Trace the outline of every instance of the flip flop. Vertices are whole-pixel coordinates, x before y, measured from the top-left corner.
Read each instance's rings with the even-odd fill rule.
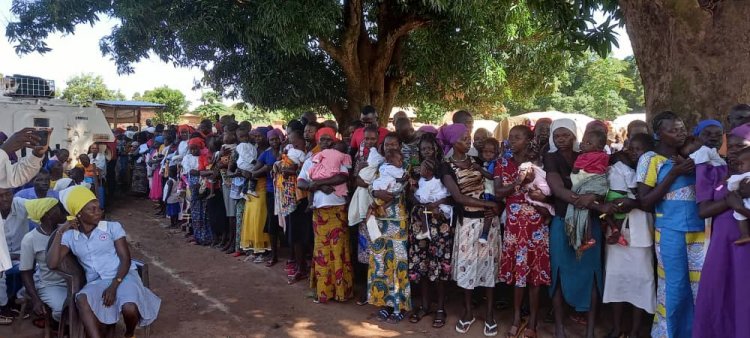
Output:
[[[537,337],[535,329],[526,328],[522,336],[524,338],[535,338]]]
[[[387,317],[386,323],[393,324],[397,324],[400,322],[404,319],[404,314],[400,312],[398,313],[393,312],[388,318]]]
[[[278,261],[276,258],[272,258],[268,260],[267,259],[265,266],[267,267],[271,267],[275,265]]]
[[[386,309],[380,309],[377,313],[377,319],[382,322],[387,320],[390,316],[390,312]]]
[[[493,337],[497,335],[498,333],[498,325],[496,320],[494,324],[489,324],[486,320],[484,324],[484,328],[483,332],[485,336],[489,337]]]
[[[455,328],[456,332],[463,334],[467,333],[470,329],[471,326],[476,320],[475,316],[474,318],[473,316],[471,320],[467,322],[460,319],[459,320]]]

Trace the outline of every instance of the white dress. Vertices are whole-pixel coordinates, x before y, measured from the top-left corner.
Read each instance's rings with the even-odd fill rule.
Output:
[[[638,209],[634,209],[627,214],[622,227],[622,234],[628,242],[629,246],[611,245],[606,245],[605,279],[603,297],[603,303],[627,302],[653,315],[656,307],[656,287],[654,273],[653,225],[654,221],[653,215]],[[629,189],[635,186],[635,170],[621,162],[610,167],[608,177],[611,188],[615,190],[628,191],[628,198],[636,198]]]

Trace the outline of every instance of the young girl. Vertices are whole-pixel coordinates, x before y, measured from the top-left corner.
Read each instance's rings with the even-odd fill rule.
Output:
[[[254,135],[248,135],[246,131],[245,131],[244,135],[235,149],[238,155],[237,164],[238,170],[248,172],[252,171],[255,165],[258,154],[257,147],[254,143]],[[257,197],[255,189],[256,180],[251,179],[247,179],[243,188],[242,194],[245,199],[249,198],[246,195]]]
[[[178,218],[181,211],[181,202],[184,197],[184,191],[179,188],[179,183],[177,179],[177,169],[176,165],[171,167],[168,167],[169,177],[164,188],[163,195],[163,201],[166,206],[166,216],[170,218],[170,228],[176,228],[178,224]]]
[[[450,194],[439,178],[435,176],[436,164],[433,160],[429,159],[420,164],[420,178],[418,182],[418,187],[415,192],[415,196],[419,203],[425,204],[431,203],[439,207],[431,210],[426,210],[425,213],[431,213],[438,210],[443,213],[445,219],[451,219],[452,215],[452,207],[444,203]],[[413,224],[416,235],[416,239],[431,239],[427,221],[423,219],[423,222],[414,222]]]
[[[492,173],[494,172],[496,162],[500,152],[500,144],[495,138],[488,138],[483,142],[482,149],[480,149],[483,162],[483,166],[476,168],[481,171],[484,178],[484,193],[482,194],[482,198],[487,201],[495,201],[494,190],[494,178]],[[482,232],[479,238],[479,242],[483,244],[487,243],[487,240],[492,223],[493,217],[485,217]]]
[[[606,133],[599,131],[593,130],[585,133],[580,146],[582,154],[578,156],[574,164],[571,176],[572,185],[572,191],[577,194],[593,194],[604,197],[608,190],[608,185],[606,173],[609,161],[609,157],[604,150],[606,143]],[[570,240],[570,245],[580,253],[594,246],[596,242],[592,235],[588,209],[579,209],[570,203],[566,215],[566,231]]]

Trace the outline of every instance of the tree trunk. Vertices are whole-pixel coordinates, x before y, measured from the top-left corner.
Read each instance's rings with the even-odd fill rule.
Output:
[[[729,109],[736,104],[750,102],[750,24],[750,1],[702,0],[621,0],[619,1],[645,90],[646,109],[649,119],[663,110],[671,110],[682,116],[689,127],[693,126],[699,119],[714,118],[724,122]]]

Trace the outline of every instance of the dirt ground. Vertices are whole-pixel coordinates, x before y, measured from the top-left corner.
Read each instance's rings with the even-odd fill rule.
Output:
[[[454,327],[461,310],[460,295],[455,285],[451,286],[451,293],[447,310],[449,316],[447,325],[441,329],[431,329],[432,316],[427,316],[419,324],[412,324],[405,320],[397,325],[381,323],[374,317],[375,306],[358,306],[352,301],[345,303],[314,304],[311,299],[311,291],[304,282],[288,286],[282,263],[270,268],[225,255],[215,249],[187,244],[180,230],[169,230],[161,227],[169,221],[154,216],[150,201],[129,198],[120,200],[107,217],[112,220],[121,221],[127,232],[133,256],[149,264],[151,289],[163,300],[158,318],[151,328],[151,337],[378,337],[435,337],[482,336],[482,309],[475,310],[478,319],[466,336],[455,332]],[[42,337],[42,330],[32,326],[30,319],[10,327],[0,327],[0,337]],[[510,326],[512,315],[510,310],[495,312],[500,326],[499,336],[503,336]],[[585,327],[569,321],[565,327],[569,337],[581,337]],[[553,325],[539,322],[538,337],[551,337]],[[597,329],[597,337],[605,335],[608,324],[602,323]],[[599,314],[600,322],[608,322],[609,314]],[[281,262],[285,260],[286,252],[282,252]],[[136,335],[142,338],[143,332],[138,330]],[[548,306],[544,305],[541,311],[546,313]]]

